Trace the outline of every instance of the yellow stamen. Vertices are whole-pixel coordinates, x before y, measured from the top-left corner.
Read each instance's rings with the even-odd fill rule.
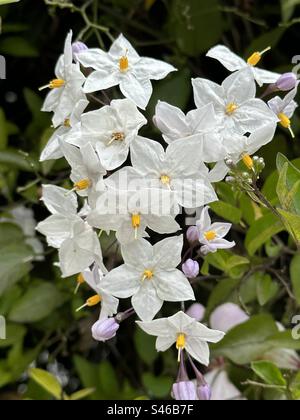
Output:
[[[44,86],[38,89],[41,91],[48,88],[51,89],[56,89],[61,88],[65,85],[65,81],[62,79],[53,79],[49,84]]]
[[[127,52],[126,50],[126,55],[122,56],[119,61],[119,68],[122,73],[124,73],[128,71],[129,67],[129,61],[127,56]]]
[[[181,333],[177,335],[176,347],[178,351],[178,362],[180,362],[181,354],[182,350],[185,348],[186,338],[185,334]]]
[[[215,232],[213,231],[209,231],[204,234],[204,235],[206,239],[206,240],[211,241],[213,241],[216,237],[217,236]]]
[[[122,132],[114,132],[112,135],[110,140],[107,145],[109,146],[110,145],[115,141],[120,141],[120,142],[125,140],[125,134]]]
[[[250,155],[246,154],[245,154],[242,156],[242,160],[245,165],[249,170],[253,170],[254,164],[253,160]]]
[[[69,118],[65,119],[63,126],[64,124],[64,127],[69,128],[71,127],[71,123]]]
[[[165,175],[161,175],[160,180],[163,185],[170,185],[171,180],[169,176],[164,174]]]
[[[87,302],[75,311],[78,312],[82,309],[86,307],[92,307],[98,305],[101,301],[102,299],[100,295],[95,295],[91,297],[86,301]]]
[[[226,107],[226,113],[227,115],[231,115],[238,109],[238,105],[232,102],[233,103],[229,103]]]
[[[254,67],[255,66],[261,61],[263,54],[264,54],[270,50],[271,50],[271,47],[269,47],[264,50],[260,52],[255,52],[248,58],[247,63],[252,66]]]
[[[143,278],[142,281],[147,280],[145,279],[150,280],[152,279],[154,274],[153,271],[149,270],[145,270],[143,274]]]
[[[140,226],[141,222],[141,218],[140,214],[132,214],[131,220],[132,222],[132,226],[135,230],[135,239],[139,238],[138,237],[138,229]]]
[[[74,189],[78,191],[82,191],[90,187],[91,185],[91,181],[88,179],[83,179],[75,183],[74,184]]]
[[[84,282],[85,284],[85,280],[83,275],[81,274],[79,274],[76,281],[77,281],[77,285],[75,290],[74,293],[74,294],[78,294],[77,293],[80,287]]]
[[[295,138],[295,135],[291,127],[291,122],[287,115],[283,114],[285,113],[280,113],[278,116],[278,117],[280,121],[280,125],[281,123],[282,127],[286,128],[290,131],[292,138]]]

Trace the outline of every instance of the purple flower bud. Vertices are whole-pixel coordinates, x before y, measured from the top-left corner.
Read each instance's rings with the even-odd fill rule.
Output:
[[[193,242],[199,241],[199,232],[197,227],[196,226],[192,226],[188,228],[186,235],[187,238],[190,243],[195,243]]]
[[[205,307],[202,305],[198,303],[194,303],[196,304],[192,304],[186,312],[187,315],[193,318],[198,322],[202,321],[204,317],[205,311]]]
[[[248,316],[238,305],[231,303],[226,303],[216,308],[211,315],[210,320],[210,325],[213,329],[225,332],[225,333],[230,330],[236,326],[241,324],[249,320]]]
[[[292,72],[288,72],[290,73],[286,73],[281,76],[280,77],[275,84],[277,88],[278,89],[282,91],[289,91],[295,88],[297,83],[297,76]]]
[[[106,319],[97,321],[92,327],[92,335],[95,340],[98,341],[104,342],[111,339],[116,336],[116,333],[119,328],[120,325],[118,324],[114,318],[108,318]]]
[[[198,400],[197,394],[196,391],[196,387],[193,381],[181,381],[183,382],[178,382],[173,384],[172,391],[172,397],[176,400]]]
[[[89,48],[83,42],[77,41],[72,44],[72,49],[74,58],[76,58],[76,55],[81,52],[85,51]]]
[[[207,384],[197,385],[197,396],[200,401],[207,401],[211,400],[212,394],[210,386]]]
[[[187,277],[191,279],[196,278],[198,275],[200,270],[198,262],[191,259],[188,259],[182,266],[182,270],[183,272],[186,276]]]

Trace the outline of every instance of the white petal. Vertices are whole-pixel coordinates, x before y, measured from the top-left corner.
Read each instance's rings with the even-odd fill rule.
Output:
[[[175,67],[162,61],[150,58],[144,57],[139,60],[139,61],[134,67],[134,73],[140,78],[146,77],[152,80],[160,80],[165,78],[168,74],[172,72],[177,71]]]
[[[144,321],[151,321],[154,317],[160,310],[163,304],[163,300],[158,297],[156,290],[151,281],[145,280],[141,286],[138,291],[132,298],[132,305],[140,319]]]
[[[243,150],[251,155],[253,154],[263,146],[267,144],[273,140],[277,126],[276,123],[272,123],[274,124],[268,124],[252,133],[250,137],[247,140],[247,144],[246,146],[247,150]]]
[[[101,296],[102,300],[101,301],[101,310],[99,319],[101,320],[114,315],[118,312],[119,300],[116,298],[102,291]]]
[[[205,79],[198,78],[196,79],[192,79],[192,83],[194,91],[194,95],[195,103],[198,108],[201,108],[211,103],[213,104],[216,110],[224,110],[224,97],[225,93],[223,87],[209,80]]]
[[[99,49],[94,48],[96,49],[89,49],[80,53],[76,54],[76,58],[84,67],[88,68],[92,68],[96,70],[106,71],[107,74],[113,70],[114,64],[109,54]]]
[[[281,75],[280,74],[268,71],[259,68],[253,67],[252,70],[254,74],[255,79],[260,86],[261,86],[264,84],[269,84],[276,83],[279,78]]]
[[[156,287],[158,296],[162,299],[166,301],[173,302],[195,300],[194,292],[189,282],[181,271],[177,270],[169,270],[167,271],[155,271],[154,274],[153,282],[155,282]]]
[[[84,92],[86,93],[90,93],[99,91],[107,89],[115,86],[119,84],[120,82],[120,78],[118,73],[113,71],[107,72],[104,70],[96,70],[89,76],[88,77],[85,83],[84,88]]]
[[[252,133],[256,130],[265,126],[273,122],[276,125],[277,119],[269,108],[262,100],[258,99],[251,99],[246,103],[239,108],[237,110],[234,114],[235,127],[237,128],[242,135],[248,132]]]
[[[52,185],[43,185],[43,192],[42,199],[48,210],[53,214],[61,214],[66,216],[66,217],[77,214],[77,206],[78,206],[76,194],[72,193],[66,189]]]
[[[82,249],[78,244],[76,238],[66,240],[61,246],[59,253],[60,263],[60,267],[62,271],[63,277],[68,277],[79,273],[85,270],[94,262],[95,258],[93,253],[86,249]]]
[[[196,322],[191,326],[189,327],[184,331],[188,337],[200,339],[207,342],[213,343],[217,343],[223,339],[225,335],[225,333],[221,331],[209,329],[204,325],[198,322]]]
[[[65,218],[67,217],[57,214],[56,214],[49,217],[37,225],[36,230],[41,233],[47,237],[47,241],[49,245],[55,248],[59,248],[63,242],[71,236],[71,232],[73,221],[69,218]]]
[[[204,207],[201,213],[199,221],[197,221],[197,226],[199,230],[199,232],[207,232],[211,227],[211,219],[209,213],[209,207],[207,206],[205,207]]]
[[[182,257],[183,241],[183,235],[175,236],[176,237],[167,238],[155,244],[153,248],[154,256],[154,260],[155,266],[161,269],[173,269],[177,267],[181,262]]]
[[[121,91],[123,95],[127,98],[131,99],[138,107],[145,110],[147,106],[152,95],[153,91],[152,85],[149,79],[137,79],[132,73],[127,73],[126,76],[121,79],[120,86]]]
[[[62,136],[69,130],[64,127],[59,127],[53,134],[50,138],[47,144],[41,154],[40,159],[41,162],[48,160],[54,159],[58,159],[63,157],[63,154],[60,147],[59,140],[60,136]]]
[[[186,341],[186,346],[185,348],[188,353],[196,360],[201,364],[205,366],[208,366],[210,362],[209,358],[210,356],[209,348],[207,343],[197,338],[194,338],[188,337]]]
[[[133,242],[123,247],[122,248],[122,255],[125,262],[129,265],[135,267],[141,267],[142,270],[143,266],[145,269],[150,268],[149,265],[153,259],[153,248],[151,244],[146,240],[142,239]],[[143,274],[141,271],[141,278]]]
[[[169,323],[168,318],[161,318],[150,322],[146,322],[136,321],[140,328],[148,334],[153,336],[170,337],[174,336],[174,344],[176,341],[176,332],[170,331],[170,327]]]
[[[242,58],[232,52],[226,47],[222,45],[218,45],[218,46],[211,48],[207,54],[208,57],[213,58],[217,60],[226,68],[230,71],[232,72],[240,69],[248,65],[246,63]]]
[[[156,107],[154,121],[156,125],[163,134],[167,144],[174,140],[187,137],[191,134],[191,129],[187,123],[185,114],[178,108],[171,105],[165,102],[159,101]]]
[[[209,181],[213,183],[218,182],[223,180],[229,171],[229,169],[223,160],[218,162],[217,162],[213,169],[210,171],[209,176]]]
[[[171,216],[170,216],[148,215],[150,216],[145,216],[146,222],[148,227],[155,232],[159,233],[160,234],[167,234],[174,233],[181,229],[180,225],[176,222],[172,216]]]
[[[132,163],[133,167],[141,173],[145,175],[152,174],[153,178],[159,174],[161,169],[162,163],[165,157],[165,153],[162,145],[158,142],[142,137],[138,136],[134,141],[131,146],[131,155]]]
[[[122,265],[114,269],[107,274],[104,278],[102,284],[102,289],[106,292],[116,297],[121,298],[127,298],[132,296],[137,293],[140,287],[141,283],[141,279],[138,271],[126,265]]]
[[[255,98],[256,92],[256,85],[250,68],[246,67],[246,68],[239,71],[231,75],[226,79],[224,81],[222,85],[226,93],[227,103],[234,103],[238,105],[238,106],[251,99]]]
[[[211,230],[214,232],[221,238],[225,237],[229,232],[232,226],[232,224],[228,223],[213,223],[211,226],[210,230]]]
[[[173,345],[176,340],[176,337],[174,341],[174,336],[169,336],[163,337],[165,336],[159,336],[156,341],[156,350],[159,352],[163,352],[167,350]]]
[[[120,34],[120,35],[112,45],[109,51],[109,55],[113,57],[114,59],[119,60],[123,55],[124,57],[127,53],[127,56],[130,62],[130,58],[134,60],[134,62],[140,58],[138,54],[129,41],[125,38],[123,34]]]

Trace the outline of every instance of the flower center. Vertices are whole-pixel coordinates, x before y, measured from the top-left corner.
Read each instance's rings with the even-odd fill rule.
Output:
[[[151,280],[152,279],[154,274],[153,271],[149,270],[145,270],[143,274],[143,278],[142,279],[143,281],[147,279],[147,280]]]
[[[161,175],[160,180],[163,185],[170,185],[170,182],[171,180],[169,176],[164,174],[165,175]]]
[[[206,239],[206,240],[211,241],[213,241],[216,237],[216,235],[217,237],[216,232],[212,231],[209,231],[204,234],[204,235]]]
[[[227,115],[231,115],[238,109],[238,105],[236,103],[233,102],[229,103],[226,107],[226,113]]]
[[[92,307],[97,305],[102,301],[102,297],[99,295],[95,295],[87,299],[86,303],[76,310],[76,312],[78,312],[82,309],[86,307]]]
[[[64,127],[69,128],[71,127],[71,122],[69,118],[68,118],[64,120],[64,125],[63,123]]]
[[[264,50],[260,52],[255,52],[248,58],[247,63],[251,66],[255,67],[261,60],[263,55],[264,54],[270,50],[271,50],[271,47],[269,47]]]
[[[245,154],[243,155],[242,156],[242,160],[246,167],[250,170],[252,170],[254,166],[254,164],[253,160],[250,155],[246,154]]]
[[[138,230],[140,226],[141,222],[141,218],[140,214],[134,213],[136,214],[132,214],[131,219],[132,227],[134,228],[135,232],[135,239],[137,239],[138,235]]]
[[[128,71],[129,67],[129,61],[127,55],[123,56],[122,56],[119,61],[119,66],[120,72],[124,73]]]
[[[91,185],[91,181],[88,179],[83,179],[75,183],[74,184],[74,189],[78,191],[82,191],[89,188]]]
[[[112,133],[110,141],[108,142],[108,146],[110,145],[115,141],[117,141],[121,142],[125,140],[125,134],[122,132],[116,132]]]
[[[277,114],[280,121],[281,126],[285,128],[289,129],[290,132],[292,136],[292,138],[295,138],[295,135],[291,127],[291,122],[287,115],[283,113]]]
[[[49,84],[44,86],[39,89],[41,91],[45,89],[56,89],[61,88],[65,85],[65,81],[62,79],[53,79],[53,80],[49,82]]]
[[[178,351],[178,362],[180,362],[181,354],[182,351],[185,347],[186,342],[186,338],[185,334],[181,333],[180,332],[177,336],[176,345],[176,347]]]

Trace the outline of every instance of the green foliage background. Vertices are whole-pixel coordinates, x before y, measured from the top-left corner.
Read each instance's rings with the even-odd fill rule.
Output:
[[[9,211],[19,203],[32,208],[38,222],[46,217],[46,211],[39,202],[41,183],[54,183],[67,186],[68,167],[64,162],[39,164],[38,157],[52,131],[50,117],[40,112],[43,99],[37,88],[52,78],[55,63],[62,50],[65,37],[70,28],[90,46],[109,46],[111,38],[123,32],[142,54],[165,60],[179,68],[179,72],[163,81],[155,84],[155,91],[146,115],[151,119],[158,99],[165,100],[186,110],[193,106],[190,77],[207,77],[221,83],[227,73],[218,63],[205,57],[206,50],[218,43],[224,43],[243,56],[271,45],[273,50],[263,58],[265,67],[280,72],[290,71],[298,62],[292,64],[292,58],[297,55],[300,42],[300,0],[253,0],[96,0],[92,1],[74,0],[75,10],[70,1],[21,0],[17,2],[0,1],[0,13],[2,17],[2,32],[0,36],[0,53],[7,59],[7,79],[0,83],[0,217],[9,217]],[[32,262],[33,249],[27,244],[21,229],[9,221],[0,222],[0,313],[8,319],[7,340],[0,340],[0,399],[30,398],[35,399],[83,398],[100,399],[168,398],[171,385],[176,375],[176,361],[171,351],[159,356],[155,351],[153,339],[134,327],[134,320],[127,321],[117,339],[105,345],[95,343],[90,337],[90,327],[97,317],[97,312],[89,310],[76,315],[75,310],[88,296],[88,290],[83,287],[79,295],[73,295],[75,279],[62,280],[58,270],[52,265],[56,260],[55,251],[45,247],[46,258],[44,262]],[[231,378],[238,388],[250,399],[300,398],[299,377],[289,373],[284,376],[274,365],[257,362],[257,358],[268,350],[282,347],[300,349],[300,342],[291,339],[288,333],[278,334],[275,318],[290,329],[292,316],[300,311],[300,257],[291,237],[300,243],[300,141],[300,121],[297,115],[292,123],[297,139],[293,142],[287,132],[279,129],[275,140],[260,152],[267,162],[261,185],[265,195],[280,211],[285,221],[285,227],[269,211],[254,203],[245,195],[234,192],[223,182],[217,186],[220,202],[212,206],[215,215],[235,224],[233,236],[239,245],[233,253],[223,252],[206,257],[201,273],[208,280],[202,280],[197,288],[197,299],[207,307],[206,318],[216,306],[227,301],[239,302],[253,317],[248,323],[232,331],[221,344],[214,347],[215,356],[225,357]],[[120,258],[112,237],[104,237],[102,245],[108,265],[117,264]],[[64,391],[54,378],[39,370],[27,370],[31,366],[49,370],[62,380]],[[246,381],[258,379],[272,388],[241,384]],[[158,138],[158,133],[151,126],[145,134]]]

